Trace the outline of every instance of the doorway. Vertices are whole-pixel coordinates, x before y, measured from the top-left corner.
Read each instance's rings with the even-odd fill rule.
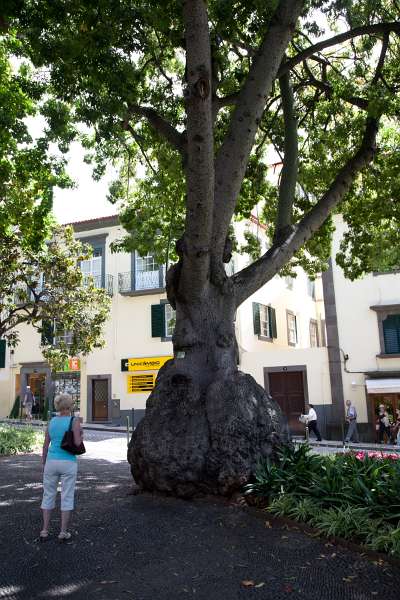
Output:
[[[27,385],[29,385],[32,392],[35,398],[35,403],[32,409],[32,414],[33,418],[39,418],[43,415],[45,411],[46,395],[46,373],[30,373],[27,377]]]
[[[108,379],[97,379],[93,378],[91,382],[92,384],[92,417],[93,421],[108,421],[108,406],[109,402],[108,385]]]
[[[372,410],[371,411],[374,425],[375,433],[375,441],[379,441],[377,426],[378,421],[379,407],[380,405],[384,405],[389,417],[391,423],[394,423],[396,420],[396,409],[400,408],[400,393],[375,393],[373,394],[368,394],[368,397],[372,406]],[[390,443],[390,439],[384,440],[388,443]]]
[[[284,367],[282,368],[265,368],[265,387],[272,397],[280,406],[288,421],[289,428],[292,435],[304,435],[304,424],[299,422],[299,418],[300,414],[304,414],[307,395],[307,390],[306,373],[305,368]]]

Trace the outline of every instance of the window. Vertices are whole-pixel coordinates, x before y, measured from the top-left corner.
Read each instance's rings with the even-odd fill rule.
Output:
[[[0,339],[0,368],[5,368],[6,362],[6,340]]]
[[[315,300],[316,299],[315,288],[315,281],[312,280],[308,278],[307,281],[307,292],[310,297]]]
[[[383,326],[384,348],[386,354],[400,354],[400,314],[391,314],[386,317],[383,321]]]
[[[289,276],[286,276],[285,279],[285,284],[288,290],[293,290],[294,281],[293,277]]]
[[[165,337],[172,337],[173,334],[175,329],[176,319],[176,313],[169,303],[165,304],[164,303],[165,319]]]
[[[377,305],[369,307],[377,313],[379,333],[380,345],[380,354],[377,355],[382,358],[387,358],[400,356],[400,304],[394,304],[390,305]]]
[[[254,333],[258,335],[260,339],[265,339],[272,340],[273,338],[277,338],[276,315],[276,311],[273,307],[257,303],[253,303],[253,317]]]
[[[88,281],[89,276],[93,277],[94,285],[98,288],[102,288],[103,261],[103,252],[101,247],[94,247],[93,250],[93,255],[90,259],[81,261],[80,267],[84,277],[84,284]]]
[[[310,329],[309,327],[310,335],[310,347],[317,347],[319,346],[318,325],[317,321],[311,318],[310,323]]]
[[[151,306],[151,331],[152,337],[156,337],[161,338],[165,341],[170,340],[174,332],[176,320],[176,315],[175,311],[168,302],[162,302],[164,303],[156,304]]]
[[[73,332],[67,330],[63,328],[61,324],[56,322],[55,320],[43,320],[41,330],[41,345],[49,345],[57,347],[62,343],[68,346],[72,345],[73,339]]]
[[[294,347],[297,343],[297,322],[296,315],[290,311],[286,311],[287,315],[287,322],[288,344]]]
[[[160,284],[160,266],[156,263],[154,255],[149,254],[142,257],[136,254],[135,267],[135,289],[137,290],[152,289],[161,287]]]

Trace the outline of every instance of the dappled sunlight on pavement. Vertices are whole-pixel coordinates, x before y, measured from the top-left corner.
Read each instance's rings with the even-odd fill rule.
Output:
[[[290,529],[269,520],[260,512],[239,508],[220,501],[200,500],[191,502],[145,494],[132,496],[132,481],[128,463],[122,458],[126,448],[126,438],[120,437],[118,441],[88,442],[88,455],[80,459],[76,495],[76,507],[71,524],[72,540],[61,545],[56,539],[59,528],[59,511],[53,516],[50,540],[40,544],[38,536],[41,527],[40,502],[42,492],[40,458],[37,454],[0,459],[0,529],[2,533],[0,548],[0,598],[11,600],[31,600],[62,597],[68,600],[215,600],[242,600],[253,596],[262,600],[398,600],[399,568],[367,557],[304,534],[297,528]],[[102,450],[103,458],[95,458]]]

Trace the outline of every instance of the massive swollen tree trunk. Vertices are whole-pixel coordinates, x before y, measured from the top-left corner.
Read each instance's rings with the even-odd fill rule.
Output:
[[[214,156],[213,124],[219,101],[213,83],[207,9],[204,0],[185,0],[183,4],[186,50],[186,92],[187,134],[180,134],[146,107],[131,109],[142,114],[182,154],[187,186],[185,234],[176,246],[180,261],[168,271],[167,296],[176,313],[176,328],[173,338],[174,358],[160,370],[155,387],[147,402],[146,413],[133,435],[129,446],[128,457],[135,480],[142,488],[189,497],[199,493],[230,495],[241,488],[254,472],[259,460],[274,453],[277,445],[288,442],[287,430],[281,411],[254,379],[238,371],[238,356],[234,326],[235,312],[240,304],[275,275],[322,224],[347,191],[359,171],[374,157],[377,120],[368,117],[361,146],[340,170],[328,190],[300,222],[293,225],[292,210],[297,170],[297,134],[290,77],[285,69],[285,54],[303,4],[302,0],[280,0],[261,45],[255,54],[247,78],[235,100],[235,106],[225,138]],[[230,260],[229,228],[258,126],[274,82],[279,77],[284,113],[285,154],[274,243],[267,253],[254,263],[232,277],[227,277],[223,264]]]

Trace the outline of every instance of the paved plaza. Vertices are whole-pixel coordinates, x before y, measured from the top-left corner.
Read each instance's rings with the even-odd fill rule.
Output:
[[[300,599],[305,600],[399,600],[400,568],[333,545],[269,521],[260,513],[219,502],[201,500],[190,502],[145,494],[134,497],[128,465],[125,461],[126,435],[92,431],[84,433],[88,452],[80,461],[77,491],[77,507],[72,524],[73,540],[62,545],[56,541],[58,514],[54,519],[51,539],[43,544],[38,539],[40,524],[41,473],[39,455],[0,458],[0,599],[25,600],[60,598],[68,600],[178,600],[191,598],[201,600],[231,600],[251,598],[266,600]]]

